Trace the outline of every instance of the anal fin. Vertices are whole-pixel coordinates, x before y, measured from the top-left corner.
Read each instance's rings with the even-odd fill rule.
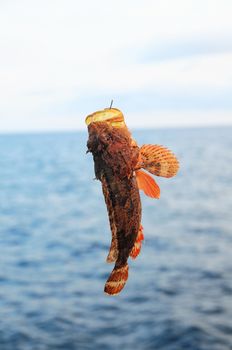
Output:
[[[141,250],[142,244],[143,239],[144,241],[143,227],[144,226],[140,225],[139,231],[135,242],[133,247],[130,253],[130,257],[133,259],[135,259],[139,254]]]

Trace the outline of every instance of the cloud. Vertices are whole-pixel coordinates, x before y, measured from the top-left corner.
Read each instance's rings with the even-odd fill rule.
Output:
[[[207,56],[211,55],[228,54],[232,54],[232,43],[229,37],[218,38],[216,41],[215,38],[209,37],[202,38],[190,37],[190,38],[177,41],[178,40],[173,40],[169,42],[159,43],[154,43],[153,47],[145,48],[144,52],[141,54],[140,63],[149,63],[157,61],[163,62],[167,60],[173,60],[177,59],[190,58],[196,56],[200,56],[204,55]]]
[[[230,95],[232,87],[232,59],[231,46],[229,38],[232,32],[232,25],[230,15],[232,8],[231,1],[190,1],[178,0],[174,2],[170,0],[154,1],[113,1],[109,3],[105,0],[95,2],[88,0],[84,1],[44,1],[33,3],[28,0],[3,2],[0,6],[0,47],[1,51],[0,62],[0,130],[10,129],[9,120],[13,129],[30,128],[53,129],[61,120],[66,120],[65,128],[80,127],[79,117],[96,109],[105,107],[113,97],[116,103],[128,113],[153,113],[173,109],[174,114],[179,110],[213,110],[232,111]],[[148,116],[147,123],[154,123]]]

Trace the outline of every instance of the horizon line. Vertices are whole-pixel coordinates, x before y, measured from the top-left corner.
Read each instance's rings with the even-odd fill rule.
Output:
[[[208,128],[212,129],[219,128],[225,128],[229,127],[230,128],[232,127],[232,123],[224,123],[226,124],[221,123],[219,124],[205,124],[199,125],[201,124],[187,125],[175,125],[163,126],[141,127],[129,127],[129,130],[134,131],[145,131],[169,129],[204,129]],[[72,133],[84,132],[88,129],[83,127],[84,128],[70,129],[43,129],[37,130],[33,129],[25,130],[0,130],[0,135],[13,135],[34,134],[51,134]]]

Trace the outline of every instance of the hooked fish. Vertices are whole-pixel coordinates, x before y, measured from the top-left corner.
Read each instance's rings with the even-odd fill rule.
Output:
[[[144,145],[140,148],[133,138],[125,123],[124,117],[121,111],[115,108],[108,108],[96,112],[87,116],[85,121],[88,127],[88,132],[89,136],[87,144],[87,151],[92,153],[94,161],[95,173],[96,179],[100,180],[102,184],[102,188],[107,208],[112,236],[111,246],[107,258],[107,262],[111,263],[115,263],[114,267],[105,285],[104,291],[110,295],[117,295],[124,287],[128,278],[128,258],[130,257],[134,259],[139,255],[144,237],[141,222],[141,203],[139,191],[140,189],[148,196],[154,198],[160,198],[160,189],[158,185],[152,177],[141,169],[144,169],[154,175],[168,178],[173,176],[177,173],[179,166],[178,160],[171,151],[164,147],[159,145]]]

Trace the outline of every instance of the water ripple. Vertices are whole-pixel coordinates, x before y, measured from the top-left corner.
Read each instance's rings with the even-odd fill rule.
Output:
[[[134,261],[130,262],[130,276],[125,290],[117,297],[106,296],[103,291],[104,284],[113,266],[105,263],[110,243],[110,233],[106,209],[99,182],[92,180],[94,176],[91,156],[86,154],[86,134],[9,135],[0,137],[0,252],[0,350],[37,350],[116,349],[203,350],[232,350],[232,302],[232,262],[231,258],[232,244],[231,224],[232,190],[230,185],[232,174],[230,151],[232,147],[231,129],[208,129],[145,131],[136,132],[135,136],[140,143],[160,143],[169,146],[179,157],[182,169],[178,177],[169,180],[157,178],[161,188],[161,200],[153,201],[142,194],[143,220],[145,239],[141,255]],[[217,159],[217,165],[213,171],[209,171]]]

